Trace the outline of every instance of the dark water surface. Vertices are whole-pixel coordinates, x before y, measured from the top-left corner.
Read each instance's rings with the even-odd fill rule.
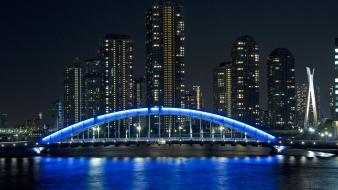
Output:
[[[68,157],[43,157],[21,158],[0,158],[0,189],[66,189],[70,190],[77,189],[240,189],[332,189],[338,189],[338,157],[326,158],[317,158],[273,156],[238,157],[180,158],[167,157],[157,158],[122,158]]]

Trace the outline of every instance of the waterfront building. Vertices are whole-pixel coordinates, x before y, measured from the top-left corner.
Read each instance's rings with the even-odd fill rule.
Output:
[[[334,70],[333,91],[332,95],[333,99],[332,108],[333,109],[332,113],[332,117],[334,121],[333,123],[333,127],[335,128],[334,134],[335,136],[337,135],[338,125],[338,38],[335,38],[334,55]]]
[[[0,113],[0,128],[7,128],[8,126],[8,114],[4,113]]]
[[[84,107],[85,116],[86,118],[90,118],[98,115],[104,112],[102,110],[103,104],[102,106],[103,100],[101,97],[102,95],[102,68],[100,63],[101,63],[99,59],[89,59],[85,61],[84,62],[83,68],[84,80],[84,103],[85,109]]]
[[[231,49],[232,67],[231,73],[232,77],[232,109],[231,113],[232,117],[239,120],[256,126],[260,125],[259,110],[260,106],[259,101],[259,89],[260,85],[259,80],[259,50],[258,45],[252,37],[248,36],[240,36],[234,41]]]
[[[146,77],[147,99],[147,106],[150,107],[156,106],[177,107],[184,107],[185,86],[184,82],[185,72],[185,65],[184,61],[185,53],[185,28],[183,7],[174,2],[166,1],[156,1],[151,8],[147,11],[145,19],[146,21]],[[171,127],[177,128],[177,124],[181,124],[184,122],[176,119],[171,116],[164,116],[162,122],[163,132],[171,132],[170,126]],[[152,118],[152,126],[158,121],[157,116]]]
[[[232,67],[231,62],[221,62],[213,71],[213,109],[215,113],[229,117],[231,117],[232,105],[232,88],[231,71]]]
[[[52,116],[53,124],[52,128],[54,128],[51,130],[58,130],[67,126],[64,126],[64,111],[63,102],[61,100],[57,100],[53,103]]]
[[[295,59],[292,53],[288,49],[284,48],[278,48],[273,50],[268,57],[267,64],[267,81],[268,110],[271,115],[270,125],[273,127],[286,129],[289,128],[293,128],[295,124],[296,105],[295,82]]]
[[[67,126],[76,123],[80,121],[85,118],[84,109],[84,85],[83,68],[81,64],[82,64],[79,58],[76,58],[73,65],[65,68],[64,77],[64,100],[63,98],[64,104],[64,125]]]
[[[204,107],[203,96],[201,88],[199,85],[194,85],[192,88],[192,90],[186,92],[185,103],[185,108],[190,109],[198,110],[202,110]]]
[[[117,111],[129,109],[133,107],[133,90],[134,86],[133,75],[133,41],[129,35],[111,34],[105,36],[103,43],[103,46],[101,50],[101,59],[103,70],[102,69],[103,78],[102,76],[103,83],[102,90],[103,112],[105,113],[109,113]]]
[[[103,113],[110,113],[118,111],[130,109],[134,107],[134,84],[133,63],[134,59],[133,50],[133,41],[129,35],[115,34],[109,34],[104,37],[103,42],[101,49],[100,56],[100,60],[102,65],[102,69],[101,76],[102,74],[101,97],[101,108]],[[127,127],[131,124],[133,119],[129,118],[113,122],[107,126],[108,130],[113,126],[115,133],[119,138],[123,135],[130,134]]]
[[[135,79],[134,92],[134,107],[137,108],[141,108],[146,107],[146,85],[145,81],[143,77],[140,77]]]

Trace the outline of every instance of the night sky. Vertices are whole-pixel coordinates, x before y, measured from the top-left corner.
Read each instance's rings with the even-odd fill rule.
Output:
[[[42,111],[47,118],[51,112],[52,102],[63,95],[63,71],[65,66],[72,64],[73,58],[77,56],[84,60],[90,58],[95,58],[96,52],[105,34],[111,33],[124,34],[130,34],[135,42],[135,63],[137,77],[143,75],[145,63],[145,27],[144,18],[145,12],[152,4],[152,0],[100,0],[92,1],[60,0],[56,1],[36,0],[13,0],[1,2],[0,11],[0,104],[0,112],[9,113],[10,124],[18,124]],[[233,41],[240,35],[251,35],[259,44],[261,60],[261,105],[266,109],[266,73],[266,57],[274,48],[285,47],[291,50],[295,56],[296,62],[296,75],[297,81],[306,81],[306,75],[305,66],[315,67],[315,83],[321,87],[321,108],[324,115],[328,116],[329,84],[332,75],[334,38],[338,35],[338,1],[296,1],[292,0],[274,1],[266,1],[238,0],[234,1],[214,0],[203,1],[183,0],[178,2],[185,7],[186,47],[186,80],[188,88],[193,84],[200,84],[204,93],[206,106],[210,110],[212,106],[212,69],[221,62],[230,60],[230,48]]]

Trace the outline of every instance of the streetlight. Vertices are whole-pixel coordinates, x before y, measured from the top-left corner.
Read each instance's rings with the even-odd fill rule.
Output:
[[[222,138],[224,138],[224,134],[223,133],[224,127],[222,126],[220,127],[221,133]]]
[[[311,127],[309,129],[310,135],[309,140],[311,140],[311,137],[312,135],[315,131],[315,129]]]
[[[138,137],[137,135],[138,139],[140,137],[140,133],[141,129],[140,124],[137,128],[138,132]]]

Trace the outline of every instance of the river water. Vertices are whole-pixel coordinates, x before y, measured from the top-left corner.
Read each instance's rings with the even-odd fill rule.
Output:
[[[133,158],[85,157],[42,157],[20,158],[0,158],[0,189],[66,189],[70,190],[77,189],[193,189],[285,189],[338,189],[338,157],[324,158],[313,158],[284,156],[275,155],[277,156],[227,157],[201,157],[197,158],[179,157],[160,157],[156,158],[138,157]]]

